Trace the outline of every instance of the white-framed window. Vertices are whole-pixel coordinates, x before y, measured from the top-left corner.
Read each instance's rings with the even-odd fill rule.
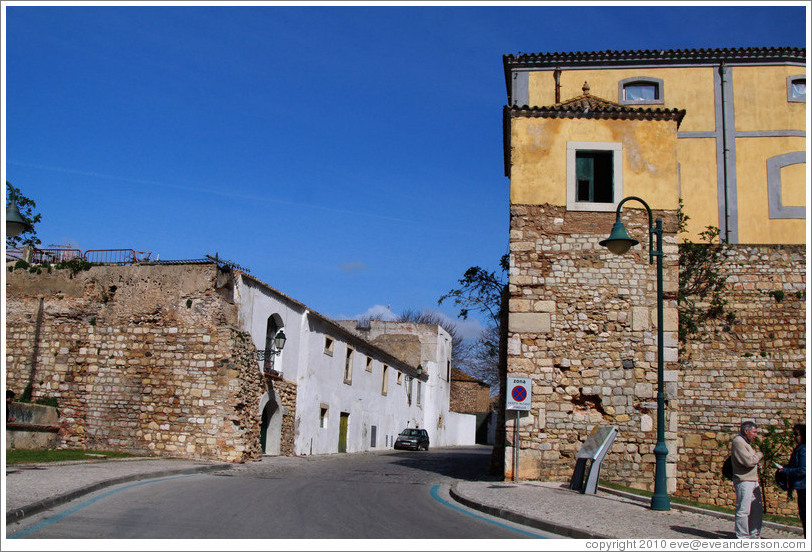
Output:
[[[795,75],[793,76],[787,77],[787,84],[788,102],[806,102],[806,80],[805,75]]]
[[[397,370],[396,384],[398,385],[402,385],[402,376],[403,376],[402,372],[398,371]]]
[[[348,345],[345,358],[344,373],[343,379],[345,384],[352,384],[352,370],[353,356],[354,350]]]
[[[388,375],[389,367],[384,363],[382,373],[382,379],[381,394],[385,396],[388,394]]]
[[[365,370],[368,372],[372,372],[373,368],[373,358],[370,356],[366,356],[366,361]]]
[[[417,384],[416,397],[416,403],[419,407],[421,405],[422,387],[422,381],[418,380]]]
[[[631,104],[638,105],[656,105],[664,103],[664,97],[663,80],[651,77],[632,77],[620,81],[618,91],[619,103],[625,105]]]
[[[334,340],[330,337],[325,335],[324,354],[331,356],[333,356],[334,342]]]
[[[622,144],[618,142],[567,142],[567,209],[574,211],[614,211],[622,196]]]

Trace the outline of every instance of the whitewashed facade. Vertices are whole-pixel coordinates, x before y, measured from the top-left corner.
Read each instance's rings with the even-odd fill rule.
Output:
[[[373,343],[346,323],[337,323],[251,276],[239,272],[235,274],[233,298],[238,308],[238,322],[260,351],[271,349],[272,340],[281,329],[287,340],[279,355],[267,354],[268,361],[257,361],[257,370],[271,371],[285,381],[296,384],[294,454],[301,455],[353,452],[391,448],[398,433],[407,426],[428,429],[432,446],[443,446],[475,444],[475,416],[449,412],[450,387],[447,368],[451,353],[451,338],[439,326],[411,324],[407,329],[421,340],[421,357],[419,362],[406,362]],[[282,431],[280,398],[265,394],[260,405],[265,454],[279,454]]]

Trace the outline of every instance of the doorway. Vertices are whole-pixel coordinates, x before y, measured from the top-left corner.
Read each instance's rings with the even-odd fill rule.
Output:
[[[340,415],[339,432],[338,453],[347,453],[347,437],[348,427],[349,413],[342,412]]]
[[[281,441],[282,415],[279,398],[275,392],[271,390],[263,396],[260,406],[261,412],[261,424],[260,443],[263,454],[268,455],[279,455],[281,452]]]

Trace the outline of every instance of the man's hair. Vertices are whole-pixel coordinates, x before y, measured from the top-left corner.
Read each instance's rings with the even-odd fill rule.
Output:
[[[743,434],[746,431],[757,427],[756,423],[752,421],[746,421],[741,424],[741,428],[740,429]]]
[[[12,400],[15,396],[15,394],[13,390],[7,389],[6,394],[6,398],[12,398]]]
[[[806,424],[796,423],[793,428],[793,432],[796,432],[800,434],[802,438],[802,443],[804,443],[805,445],[806,439]]]

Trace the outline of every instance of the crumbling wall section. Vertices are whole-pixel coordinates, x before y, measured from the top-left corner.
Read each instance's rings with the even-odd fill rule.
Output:
[[[253,356],[253,344],[236,326],[236,307],[227,301],[228,276],[213,265],[174,265],[96,266],[78,272],[42,268],[39,274],[17,269],[7,274],[6,384],[20,394],[30,386],[32,398],[55,398],[60,412],[61,446],[73,448],[99,448],[145,454],[238,462],[260,456],[258,403],[263,387]]]

